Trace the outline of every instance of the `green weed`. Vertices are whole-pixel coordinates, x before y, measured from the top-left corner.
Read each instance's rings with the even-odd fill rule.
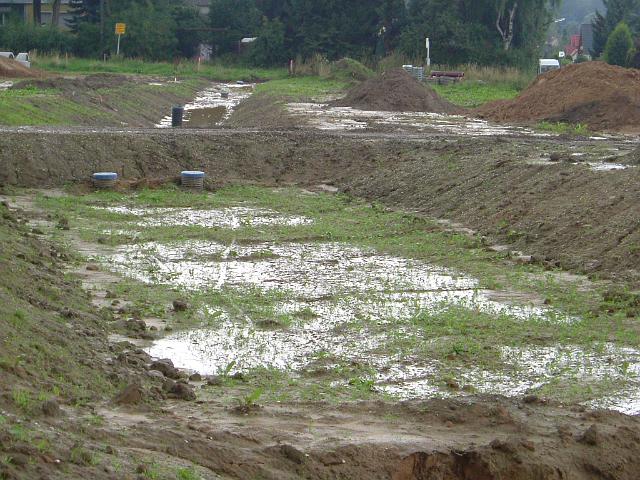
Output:
[[[560,122],[555,122],[555,123],[543,121],[536,124],[536,129],[538,130],[560,134],[572,135],[581,136],[588,136],[592,134],[587,126],[583,124],[571,124]]]
[[[198,480],[201,478],[193,468],[179,468],[176,473],[176,476],[177,480]]]
[[[12,397],[13,401],[23,412],[28,413],[32,410],[33,406],[33,399],[30,392],[26,390],[20,389],[14,389],[12,392]]]

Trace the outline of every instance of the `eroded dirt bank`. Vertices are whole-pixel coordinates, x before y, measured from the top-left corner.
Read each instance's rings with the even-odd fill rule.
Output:
[[[637,203],[640,192],[640,170],[635,166],[619,170],[593,170],[586,161],[619,155],[633,149],[633,145],[608,141],[574,141],[520,137],[466,138],[435,135],[333,134],[318,132],[264,132],[248,130],[230,130],[159,132],[154,130],[97,132],[72,130],[14,131],[5,131],[0,137],[0,180],[3,184],[25,186],[58,186],[74,182],[85,182],[93,171],[115,170],[125,179],[175,176],[184,168],[205,170],[212,185],[234,182],[257,182],[269,185],[331,183],[351,194],[432,216],[455,220],[534,256],[533,260],[599,276],[629,279],[637,284],[640,274],[640,210]]]

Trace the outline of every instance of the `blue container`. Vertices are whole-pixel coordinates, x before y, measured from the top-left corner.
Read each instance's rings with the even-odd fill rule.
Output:
[[[92,180],[95,187],[102,189],[106,189],[114,187],[117,181],[118,177],[117,173],[111,172],[100,172],[92,174]]]
[[[98,173],[94,173],[93,175],[93,179],[96,180],[117,180],[118,176],[117,173],[111,172],[100,172]]]
[[[203,189],[204,183],[205,173],[201,171],[181,171],[181,182],[182,186],[186,188],[199,189]]]
[[[183,122],[184,108],[183,106],[176,106],[172,107],[172,127],[178,127],[182,126]]]

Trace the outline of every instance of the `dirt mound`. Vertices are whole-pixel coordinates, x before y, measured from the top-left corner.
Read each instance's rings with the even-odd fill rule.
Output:
[[[591,130],[633,132],[640,132],[640,71],[613,66],[600,62],[587,62],[556,70],[539,77],[514,100],[493,102],[478,108],[475,112],[480,117],[496,121],[513,122],[526,122],[545,121],[577,123],[586,124]]]
[[[3,57],[0,57],[0,78],[35,78],[42,77],[43,73],[35,69],[27,68],[18,62],[14,60]]]
[[[402,69],[395,69],[368,80],[348,91],[347,96],[334,102],[334,106],[347,106],[362,110],[383,111],[399,111],[403,112],[414,111],[437,113],[459,113],[460,109],[439,96],[434,90],[427,86],[423,85]]]

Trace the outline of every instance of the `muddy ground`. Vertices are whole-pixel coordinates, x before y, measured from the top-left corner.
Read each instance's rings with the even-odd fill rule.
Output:
[[[275,115],[268,102],[252,99],[256,112],[264,111],[265,122],[256,121],[252,109],[241,106],[225,128],[208,130],[4,128],[0,133],[0,185],[7,198],[0,208],[0,297],[3,331],[0,336],[0,478],[342,479],[445,480],[637,479],[640,468],[640,430],[637,418],[610,411],[592,411],[582,405],[565,405],[533,395],[510,398],[474,395],[451,399],[337,402],[298,400],[265,403],[252,399],[241,375],[233,379],[232,393],[240,398],[236,408],[216,394],[220,379],[191,376],[168,361],[158,361],[137,346],[137,341],[156,337],[156,323],[127,309],[132,303],[125,292],[114,293],[122,278],[88,259],[96,255],[96,246],[84,241],[75,225],[36,206],[34,192],[24,195],[21,187],[67,187],[76,193],[88,191],[91,172],[115,170],[127,184],[154,186],[175,178],[181,169],[203,169],[209,190],[230,184],[291,185],[338,191],[420,216],[449,220],[443,227],[472,235],[475,249],[504,247],[513,261],[588,274],[594,280],[607,279],[615,295],[624,292],[624,312],[631,323],[638,318],[636,289],[640,286],[640,175],[638,167],[611,169],[607,166],[634,164],[635,143],[629,138],[592,139],[533,136],[520,131],[478,136],[431,129],[368,127],[358,131],[321,131],[291,119],[284,104]],[[165,313],[179,319],[184,306],[177,292]]]
[[[61,186],[71,182],[85,182],[93,171],[114,170],[126,179],[175,176],[183,169],[203,169],[214,186],[234,182],[255,182],[267,185],[329,183],[351,194],[431,216],[453,220],[533,257],[535,261],[595,276],[628,280],[637,286],[640,279],[640,233],[637,202],[640,172],[636,167],[619,170],[593,170],[586,160],[621,156],[634,148],[634,144],[613,140],[579,140],[509,136],[480,138],[436,134],[344,133],[231,130],[163,132],[153,131],[114,131],[44,130],[5,130],[0,137],[0,181],[5,185],[34,186]]]
[[[1,206],[3,316],[8,326],[0,340],[2,346],[0,412],[0,477],[5,478],[90,478],[325,479],[468,480],[477,478],[528,480],[609,478],[627,480],[637,479],[640,439],[638,419],[613,412],[591,411],[582,406],[566,407],[533,395],[512,399],[476,396],[444,400],[327,402],[313,401],[252,402],[245,399],[236,407],[205,389],[221,380],[196,377],[174,369],[169,361],[156,362],[130,341],[117,341],[113,336],[114,329],[129,337],[150,331],[136,320],[117,320],[131,317],[126,296],[109,294],[121,279],[95,264],[82,261],[96,249],[78,239],[73,227],[39,209],[25,196]],[[46,239],[57,228],[71,244],[68,251]],[[175,316],[183,308],[174,303]]]

